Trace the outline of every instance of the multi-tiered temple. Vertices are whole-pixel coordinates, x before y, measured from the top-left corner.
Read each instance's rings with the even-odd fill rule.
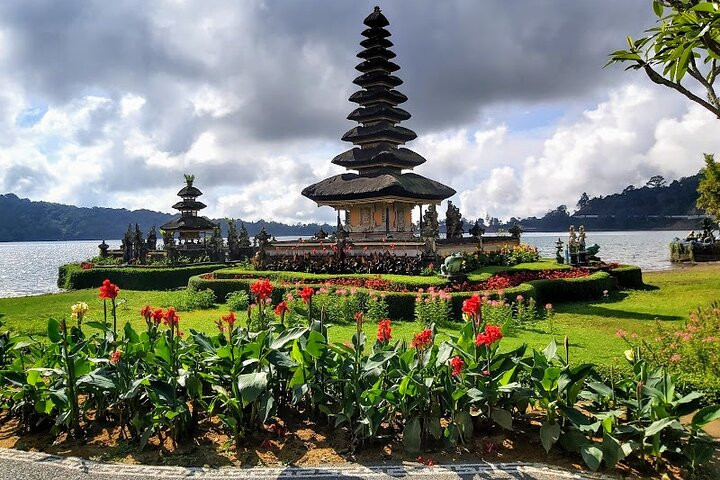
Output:
[[[164,242],[173,239],[176,232],[179,238],[180,244],[187,247],[203,245],[207,233],[212,232],[218,225],[204,217],[198,215],[199,211],[207,207],[205,204],[196,199],[203,194],[198,188],[193,185],[194,181],[194,175],[185,175],[186,185],[176,194],[182,199],[171,207],[180,211],[180,217],[161,226],[161,230],[166,232]]]
[[[404,240],[413,238],[412,209],[423,205],[438,204],[456,193],[452,188],[417,174],[403,171],[413,169],[426,161],[422,156],[401,146],[417,137],[415,132],[398,124],[410,118],[410,114],[397,106],[407,101],[407,97],[395,89],[403,81],[392,73],[401,68],[391,61],[396,55],[389,49],[393,44],[388,38],[391,34],[384,28],[390,24],[377,6],[363,22],[369,28],[361,33],[366,39],[360,43],[364,49],[357,56],[363,60],[356,68],[361,74],[352,82],[363,88],[351,96],[349,100],[360,105],[346,118],[361,123],[347,132],[341,139],[354,143],[355,147],[335,157],[331,162],[358,173],[348,172],[325,179],[304,189],[302,194],[316,202],[319,206],[329,205],[345,216],[344,228],[352,241],[387,239]]]

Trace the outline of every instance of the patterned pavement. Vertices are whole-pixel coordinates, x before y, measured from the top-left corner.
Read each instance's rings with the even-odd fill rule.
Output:
[[[518,463],[492,464],[488,463],[444,465],[429,467],[416,465],[368,466],[359,465],[313,468],[288,467],[284,468],[256,467],[250,468],[223,467],[219,468],[149,466],[102,463],[73,457],[63,457],[35,452],[27,452],[10,449],[0,449],[0,480],[68,480],[72,479],[93,480],[138,480],[144,478],[166,479],[249,480],[303,479],[341,479],[345,480],[376,479],[431,480],[483,479],[551,480],[558,479],[608,479],[612,477],[566,471],[542,465]]]

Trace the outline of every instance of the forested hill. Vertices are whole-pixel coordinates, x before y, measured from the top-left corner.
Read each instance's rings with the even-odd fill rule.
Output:
[[[0,195],[0,241],[44,241],[98,239],[121,239],[128,228],[128,224],[138,224],[143,232],[147,233],[152,226],[156,226],[159,235],[159,227],[174,217],[170,214],[146,210],[133,210],[94,207],[88,208],[45,202],[38,202],[19,198],[13,194]],[[275,236],[313,235],[321,227],[316,224],[306,224],[288,225],[276,222],[261,221],[244,223],[250,234],[255,235],[263,225],[268,232]],[[224,235],[228,232],[226,223],[223,219],[220,223]],[[325,232],[332,232],[332,227],[324,225]]]
[[[638,188],[631,185],[624,189],[622,193],[590,198],[583,194],[577,204],[575,213],[570,213],[567,206],[562,205],[551,211],[541,218],[532,217],[520,220],[512,219],[507,225],[512,225],[516,220],[528,231],[555,231],[567,229],[569,225],[584,224],[586,228],[596,230],[692,229],[697,229],[700,221],[697,217],[704,213],[695,206],[698,196],[697,189],[700,178],[700,173],[694,176],[678,179],[667,185],[662,177],[654,177],[645,186]]]

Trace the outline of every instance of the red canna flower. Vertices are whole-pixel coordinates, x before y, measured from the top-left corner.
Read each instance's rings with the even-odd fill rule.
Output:
[[[312,297],[315,293],[313,288],[309,287],[304,287],[299,293],[299,294],[302,299],[304,303],[308,303],[308,302]]]
[[[168,309],[163,316],[163,320],[166,325],[170,327],[177,326],[179,321],[179,317],[177,316],[176,311],[174,308],[168,308]]]
[[[123,352],[119,350],[117,350],[111,354],[110,361],[111,364],[116,365],[120,362],[121,358],[122,358]]]
[[[147,305],[141,309],[140,312],[141,316],[148,320],[149,320],[153,313],[153,310],[151,306]]]
[[[250,290],[256,295],[258,299],[263,300],[270,297],[273,289],[272,285],[268,279],[262,279],[255,282],[251,285]]]
[[[385,319],[378,322],[377,339],[379,342],[384,343],[388,342],[391,338],[391,319]]]
[[[286,300],[281,302],[276,305],[275,310],[275,314],[279,316],[281,316],[288,312],[289,310]]]
[[[232,329],[233,326],[236,320],[236,317],[234,312],[229,312],[229,314],[221,317],[222,320],[228,323],[229,327]]]
[[[164,316],[164,313],[162,309],[155,309],[152,313],[152,318],[155,324],[155,325],[159,325],[162,320]]]
[[[492,324],[485,325],[485,330],[477,335],[475,343],[478,346],[483,346],[481,345],[489,346],[498,341],[503,337],[500,327]]]
[[[464,301],[462,307],[462,312],[472,316],[478,313],[480,310],[482,303],[481,299],[478,295],[474,295]]]
[[[111,283],[109,279],[103,281],[103,285],[99,287],[99,298],[106,299],[112,299],[116,298],[120,290],[115,284]]]
[[[460,356],[456,356],[450,360],[451,374],[454,376],[460,375],[465,364],[461,357]]]
[[[411,347],[421,349],[423,349],[432,343],[433,338],[431,329],[426,329],[421,332],[415,335],[411,343]]]
[[[224,331],[224,325],[222,321],[223,320],[216,320],[215,323],[220,333],[223,333]]]

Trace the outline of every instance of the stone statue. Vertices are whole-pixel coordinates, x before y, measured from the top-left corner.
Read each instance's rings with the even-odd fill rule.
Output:
[[[328,237],[328,235],[321,226],[319,230],[314,236],[314,238],[317,239],[322,240]]]
[[[264,225],[254,238],[254,239],[257,244],[258,248],[255,259],[256,261],[256,265],[261,268],[265,268],[267,255],[265,250],[268,245],[270,239],[272,238],[270,234],[266,231]]]
[[[127,263],[131,261],[133,257],[133,244],[134,236],[131,223],[130,223],[122,241],[123,258],[123,262]]]
[[[175,240],[174,235],[172,231],[162,230],[160,232],[163,238],[163,250],[167,250],[175,246]]]
[[[138,261],[144,264],[147,251],[147,245],[143,238],[143,233],[136,222],[133,238],[133,260]]]
[[[448,201],[448,207],[446,213],[446,238],[451,239],[457,239],[462,238],[464,231],[462,216],[458,207],[454,206],[451,201]]]
[[[579,226],[578,241],[578,247],[579,251],[583,251],[585,250],[586,242],[586,235],[584,225]]]
[[[157,250],[157,235],[155,226],[153,224],[153,226],[148,234],[147,239],[147,249],[151,251]]]
[[[568,246],[571,253],[576,253],[578,250],[578,240],[577,235],[575,231],[574,225],[571,225],[569,229],[569,235]]]
[[[587,258],[593,260],[598,261],[599,259],[597,256],[598,250],[599,252],[600,247],[598,244],[594,244],[586,248]]]
[[[560,264],[563,264],[565,259],[563,253],[563,249],[564,243],[559,237],[558,240],[555,245],[556,245],[556,262]]]
[[[108,253],[109,245],[103,240],[101,244],[97,245],[100,251],[100,257],[102,258],[106,258],[108,257]]]
[[[221,262],[225,260],[224,244],[220,229],[219,227],[215,227],[211,237],[209,243],[210,256],[212,261]]]
[[[463,262],[463,258],[461,253],[454,253],[446,257],[440,268],[441,272],[441,275],[449,278],[458,277],[461,273]]]
[[[423,227],[421,233],[422,237],[427,238],[432,238],[434,239],[439,237],[439,231],[438,214],[436,209],[436,205],[432,204],[427,209],[424,214],[423,223]]]

